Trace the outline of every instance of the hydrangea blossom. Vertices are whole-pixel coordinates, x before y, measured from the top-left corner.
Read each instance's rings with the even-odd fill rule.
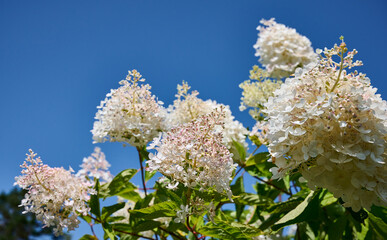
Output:
[[[267,145],[269,144],[267,136],[269,130],[269,126],[267,121],[258,121],[254,126],[251,131],[249,135],[250,138],[257,146],[263,144],[263,145]]]
[[[116,142],[114,141],[126,143],[138,147],[144,146],[156,136],[163,128],[163,123],[165,116],[165,111],[162,106],[162,102],[156,100],[155,96],[150,93],[151,87],[147,84],[139,86],[138,82],[145,82],[141,74],[135,70],[130,71],[125,80],[120,81],[121,87],[110,91],[105,100],[101,102],[95,117],[96,120],[92,131],[94,143],[107,141]]]
[[[101,181],[109,182],[112,180],[113,176],[108,169],[110,166],[109,162],[106,159],[105,155],[101,150],[99,147],[95,147],[94,152],[88,157],[83,159],[83,162],[81,166],[81,170],[78,171],[76,175],[79,177],[86,178],[86,177],[91,178],[98,179]]]
[[[232,155],[225,145],[222,144],[222,133],[224,114],[221,107],[220,110],[201,116],[195,120],[172,129],[168,132],[163,134],[162,139],[155,139],[154,145],[157,151],[156,155],[150,153],[150,159],[147,163],[150,171],[157,170],[172,180],[171,186],[178,186],[173,184],[179,182],[191,188],[199,187],[201,191],[208,189],[214,189],[220,193],[227,193],[231,199],[231,191],[229,185],[232,173],[236,166],[233,164]]]
[[[261,110],[263,109],[264,105],[267,101],[270,96],[273,96],[274,91],[280,87],[282,81],[278,80],[279,81],[268,79],[267,72],[261,69],[257,66],[254,66],[250,73],[250,80],[246,80],[238,86],[243,90],[241,100],[240,111],[243,111],[249,107],[252,108],[249,113],[254,119],[259,120],[264,117]],[[252,80],[258,80],[256,81],[250,81]]]
[[[272,77],[279,78],[287,77],[294,73],[297,67],[302,67],[316,60],[317,56],[314,52],[309,39],[297,33],[295,29],[287,27],[285,25],[276,23],[273,17],[271,20],[261,20],[260,23],[264,26],[258,26],[257,29],[259,32],[257,41],[254,47],[256,50],[256,56],[260,57],[260,61]]]
[[[28,191],[21,203],[25,210],[23,213],[31,212],[35,214],[37,219],[43,222],[45,227],[55,226],[53,230],[56,236],[63,233],[63,229],[67,228],[68,231],[73,230],[79,226],[78,216],[83,215],[87,215],[90,210],[86,203],[90,197],[89,195],[94,193],[90,187],[91,185],[72,174],[73,170],[66,170],[62,168],[52,168],[42,163],[40,157],[36,158],[36,154],[30,149],[26,160],[21,166],[23,175],[15,178],[15,184]]]
[[[359,61],[353,62],[353,56],[357,53],[356,49],[344,55],[347,50],[344,42],[339,46],[325,50],[319,65],[297,70],[294,78],[288,78],[275,93],[275,97],[270,98],[265,106],[268,117],[269,130],[268,134],[269,150],[272,156],[272,161],[278,166],[272,170],[274,178],[280,178],[290,171],[298,170],[308,182],[310,188],[315,186],[327,188],[337,198],[341,197],[347,207],[357,211],[362,207],[369,209],[372,204],[381,205],[387,205],[387,169],[386,162],[387,104],[370,84],[370,80],[363,74],[356,71],[349,73],[345,70],[363,64]],[[340,63],[335,62],[332,57],[338,55],[341,59]]]
[[[197,91],[193,91],[189,94],[188,92],[190,87],[187,83],[183,81],[183,84],[177,86],[178,92],[176,95],[177,98],[172,105],[168,107],[169,113],[167,119],[168,124],[170,128],[176,127],[182,124],[187,123],[198,118],[203,115],[209,114],[215,110],[223,109],[224,116],[223,123],[224,121],[223,136],[223,142],[229,149],[233,148],[233,141],[238,142],[247,147],[245,139],[248,132],[239,121],[235,120],[230,109],[229,105],[218,104],[216,101],[208,100],[205,101],[197,97],[199,93]]]

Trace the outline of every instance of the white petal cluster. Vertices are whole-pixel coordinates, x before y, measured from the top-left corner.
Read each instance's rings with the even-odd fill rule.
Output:
[[[172,129],[168,132],[164,133],[162,139],[155,139],[157,154],[150,154],[150,159],[147,163],[150,171],[157,170],[172,180],[171,186],[175,183],[179,182],[191,188],[199,187],[203,191],[207,189],[214,189],[220,193],[227,193],[231,198],[231,192],[229,187],[229,183],[232,173],[236,166],[233,164],[232,155],[225,145],[222,144],[222,131],[224,115],[221,110],[205,115],[201,116],[195,120]]]
[[[310,187],[316,186],[326,188],[334,194],[337,198],[341,197],[347,207],[357,211],[362,207],[369,209],[372,204],[381,205],[387,205],[387,171],[386,162],[387,104],[370,84],[369,80],[364,74],[348,73],[344,70],[361,65],[360,61],[352,62],[356,49],[344,56],[343,52],[347,51],[344,42],[339,46],[335,45],[334,49],[324,49],[324,57],[317,66],[297,70],[294,78],[288,78],[285,82],[265,106],[268,117],[269,131],[268,135],[269,147],[273,162],[278,166],[272,170],[275,178],[279,178],[291,171],[298,170],[308,182]],[[335,54],[342,58],[341,63],[336,63],[331,59]]]
[[[264,144],[262,145],[267,145],[269,144],[268,140],[267,135],[269,131],[269,125],[267,121],[258,121],[254,126],[251,131],[249,135],[250,139],[258,145]]]
[[[23,175],[16,178],[15,184],[28,191],[20,206],[24,206],[25,210],[23,213],[31,212],[35,214],[37,219],[43,222],[45,227],[54,226],[54,231],[55,235],[59,235],[63,233],[63,229],[67,228],[68,231],[73,230],[79,226],[78,216],[83,215],[87,215],[90,210],[86,203],[90,198],[89,194],[94,192],[88,183],[78,178],[69,171],[62,168],[52,168],[42,163],[40,157],[36,158],[36,154],[31,151],[27,156],[26,160],[21,166]]]
[[[210,113],[216,110],[223,109],[224,116],[223,123],[224,121],[223,136],[223,142],[227,147],[227,148],[231,149],[233,145],[232,142],[235,141],[240,143],[247,148],[247,144],[245,140],[248,133],[247,129],[238,121],[236,119],[235,121],[229,106],[217,103],[216,101],[210,100],[205,101],[197,97],[199,93],[196,91],[192,91],[189,95],[188,91],[190,87],[184,80],[182,85],[178,85],[178,94],[175,94],[177,98],[172,105],[168,107],[169,113],[167,117],[168,126],[171,128],[177,127],[181,124],[187,123],[198,118],[199,117]]]
[[[81,166],[81,170],[78,171],[76,175],[77,177],[86,178],[86,177],[91,178],[98,179],[101,181],[109,182],[112,180],[113,176],[108,169],[110,166],[109,162],[106,159],[105,155],[101,150],[99,147],[95,147],[94,152],[88,157],[83,159],[83,162]]]
[[[241,100],[240,111],[243,111],[248,108],[253,108],[248,112],[253,118],[258,120],[262,114],[261,110],[262,110],[269,97],[273,96],[275,90],[281,87],[282,81],[278,80],[279,81],[269,79],[261,75],[262,73],[257,76],[257,73],[264,71],[257,66],[254,66],[250,73],[250,78],[251,80],[247,80],[241,83],[239,87],[243,90]],[[250,81],[252,80],[256,80],[258,81]]]
[[[96,120],[92,129],[93,139],[95,143],[108,141],[115,142],[120,142],[127,143],[133,146],[139,147],[144,146],[156,136],[157,136],[159,131],[163,129],[163,122],[165,118],[165,111],[162,106],[162,102],[156,100],[154,95],[150,92],[151,87],[148,84],[144,85],[140,85],[137,83],[145,81],[138,71],[134,70],[130,71],[126,79],[120,82],[121,87],[113,90],[108,94],[105,100],[101,102],[95,117]]]
[[[294,73],[297,67],[301,67],[313,62],[317,59],[317,56],[312,49],[310,40],[296,32],[296,30],[275,22],[274,18],[267,20],[261,20],[260,23],[264,26],[258,26],[257,29],[259,32],[257,42],[254,46],[256,50],[256,56],[260,57],[260,61],[273,78],[280,78],[287,77]]]

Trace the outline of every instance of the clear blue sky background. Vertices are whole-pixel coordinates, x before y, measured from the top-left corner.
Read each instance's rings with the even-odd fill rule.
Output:
[[[94,150],[90,130],[93,124],[96,107],[110,90],[119,86],[118,82],[126,76],[128,70],[135,68],[140,71],[152,87],[152,92],[168,106],[173,101],[177,83],[187,80],[203,99],[212,99],[230,106],[237,119],[250,127],[254,124],[247,112],[238,112],[241,93],[238,84],[248,78],[248,71],[257,61],[253,47],[257,37],[256,27],[261,19],[275,17],[277,21],[293,28],[310,39],[314,48],[330,47],[339,41],[340,35],[344,35],[349,48],[356,48],[359,52],[357,59],[363,60],[364,66],[358,69],[370,77],[372,83],[386,99],[387,93],[386,77],[387,37],[387,2],[383,0],[314,1],[308,0],[291,0],[195,1],[137,1],[10,1],[0,0],[0,124],[1,128],[0,141],[0,191],[11,190],[15,175],[20,175],[19,165],[24,161],[26,151],[31,148],[41,156],[44,162],[52,166],[72,166],[76,171],[84,158]],[[112,165],[111,170],[114,175],[126,168],[139,168],[135,149],[116,143],[99,144]],[[75,233],[75,239],[89,231],[84,227]]]

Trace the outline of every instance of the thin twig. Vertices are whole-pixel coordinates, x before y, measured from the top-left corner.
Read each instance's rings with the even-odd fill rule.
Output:
[[[281,188],[280,188],[272,183],[261,178],[257,176],[255,176],[253,177],[275,188],[278,190],[279,190],[284,193],[291,196],[291,195],[292,194],[287,191]]]
[[[192,232],[195,238],[195,239],[199,240],[199,238],[196,234],[195,230],[192,228],[191,227],[189,221],[189,217],[188,215],[186,219],[187,229]]]
[[[91,229],[93,236],[98,240],[98,238],[95,233],[93,226],[93,223],[89,223],[89,225]]]
[[[143,188],[145,195],[146,197],[147,195],[146,186],[144,174],[144,170],[143,163],[142,165],[143,159],[141,153],[141,151],[139,147],[136,147],[136,148],[138,152],[140,164],[141,169],[141,173]]]

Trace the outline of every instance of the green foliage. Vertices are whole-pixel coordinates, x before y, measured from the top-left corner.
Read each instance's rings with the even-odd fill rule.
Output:
[[[243,224],[235,222],[228,222],[220,220],[219,220],[215,222],[217,223],[216,224],[212,223],[209,223],[198,230],[204,235],[216,238],[223,239],[241,239],[239,240],[246,239],[251,239],[251,237],[257,236],[263,233],[259,229]]]
[[[135,195],[136,194],[131,194],[136,188],[136,186],[130,182],[131,178],[137,173],[137,169],[126,169],[121,172],[109,183],[102,185],[99,194],[102,198],[105,198],[113,196],[120,196],[126,198],[126,197]]]
[[[134,210],[130,211],[131,216],[135,218],[145,219],[150,220],[148,219],[153,219],[161,217],[172,217],[176,216],[176,212],[179,208],[179,207],[176,202],[169,201],[165,202],[164,202],[153,205],[146,208],[143,208],[138,210]]]

